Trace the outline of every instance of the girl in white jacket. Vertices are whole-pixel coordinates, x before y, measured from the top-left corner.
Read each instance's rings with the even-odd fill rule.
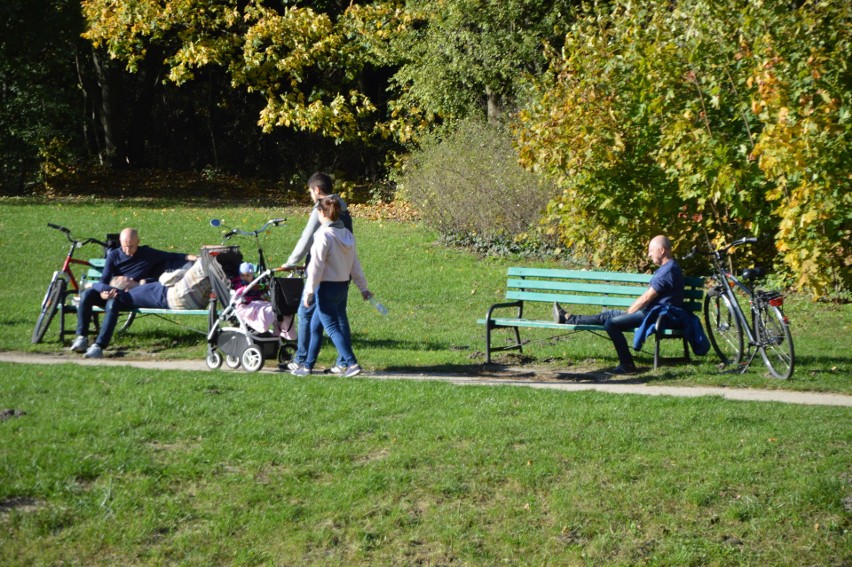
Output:
[[[314,235],[303,298],[304,307],[309,307],[316,301],[318,315],[311,318],[309,347],[304,365],[292,371],[292,375],[301,376],[310,375],[321,348],[323,327],[339,353],[339,360],[346,369],[342,376],[351,377],[360,373],[361,369],[352,350],[350,328],[346,311],[350,279],[357,285],[365,301],[372,296],[359,261],[354,236],[339,220],[341,203],[334,195],[318,200],[318,210],[322,225]]]

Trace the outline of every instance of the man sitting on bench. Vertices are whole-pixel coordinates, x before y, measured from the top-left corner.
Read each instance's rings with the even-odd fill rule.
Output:
[[[684,277],[680,267],[674,259],[672,253],[672,243],[666,236],[658,235],[651,240],[648,249],[648,255],[653,262],[660,267],[654,274],[649,284],[649,288],[630,305],[627,310],[606,310],[594,315],[569,315],[555,302],[553,306],[554,321],[562,324],[581,325],[603,325],[614,345],[619,358],[619,366],[606,374],[617,375],[632,374],[637,371],[623,332],[635,329],[643,322],[648,310],[658,304],[682,307],[684,299]]]
[[[121,302],[117,300],[120,290],[110,284],[115,276],[124,276],[128,281],[138,283],[145,280],[156,279],[170,265],[197,260],[196,255],[161,251],[145,246],[139,246],[139,238],[137,230],[133,228],[124,228],[119,237],[120,247],[108,250],[101,279],[81,294],[78,310],[77,335],[71,347],[71,351],[83,353],[86,358],[102,358],[104,349],[108,347],[118,320]],[[95,343],[89,346],[88,336],[94,305],[104,308],[104,317]]]

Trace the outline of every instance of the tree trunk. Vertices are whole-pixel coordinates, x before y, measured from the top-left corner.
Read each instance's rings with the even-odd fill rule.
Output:
[[[490,87],[486,87],[487,105],[487,119],[489,124],[494,124],[499,122],[502,116],[502,98],[500,94],[493,91]]]
[[[125,151],[124,128],[122,108],[122,93],[121,68],[104,53],[93,48],[92,55],[100,96],[99,104],[94,107],[103,135],[102,160],[112,167],[117,168],[126,166],[128,162]]]
[[[144,165],[146,160],[145,149],[147,138],[147,127],[154,102],[155,87],[159,83],[162,64],[162,50],[153,45],[148,51],[145,58],[140,67],[136,83],[136,96],[130,111],[130,122],[127,134],[127,158],[128,164],[134,167]]]

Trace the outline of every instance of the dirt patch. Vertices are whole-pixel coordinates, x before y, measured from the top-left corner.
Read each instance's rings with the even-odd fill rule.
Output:
[[[15,510],[22,512],[34,512],[46,505],[44,501],[29,497],[13,497],[0,501],[0,514],[5,514]]]
[[[21,417],[27,414],[21,410],[9,409],[0,410],[0,422],[5,421],[9,419]]]

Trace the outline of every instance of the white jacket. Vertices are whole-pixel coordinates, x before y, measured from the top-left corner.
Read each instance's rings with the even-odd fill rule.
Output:
[[[311,247],[311,260],[307,269],[307,277],[304,291],[305,297],[314,293],[321,282],[347,282],[351,279],[362,292],[368,291],[367,282],[358,258],[355,239],[354,235],[340,223],[329,223],[324,225],[314,233],[314,241]]]

